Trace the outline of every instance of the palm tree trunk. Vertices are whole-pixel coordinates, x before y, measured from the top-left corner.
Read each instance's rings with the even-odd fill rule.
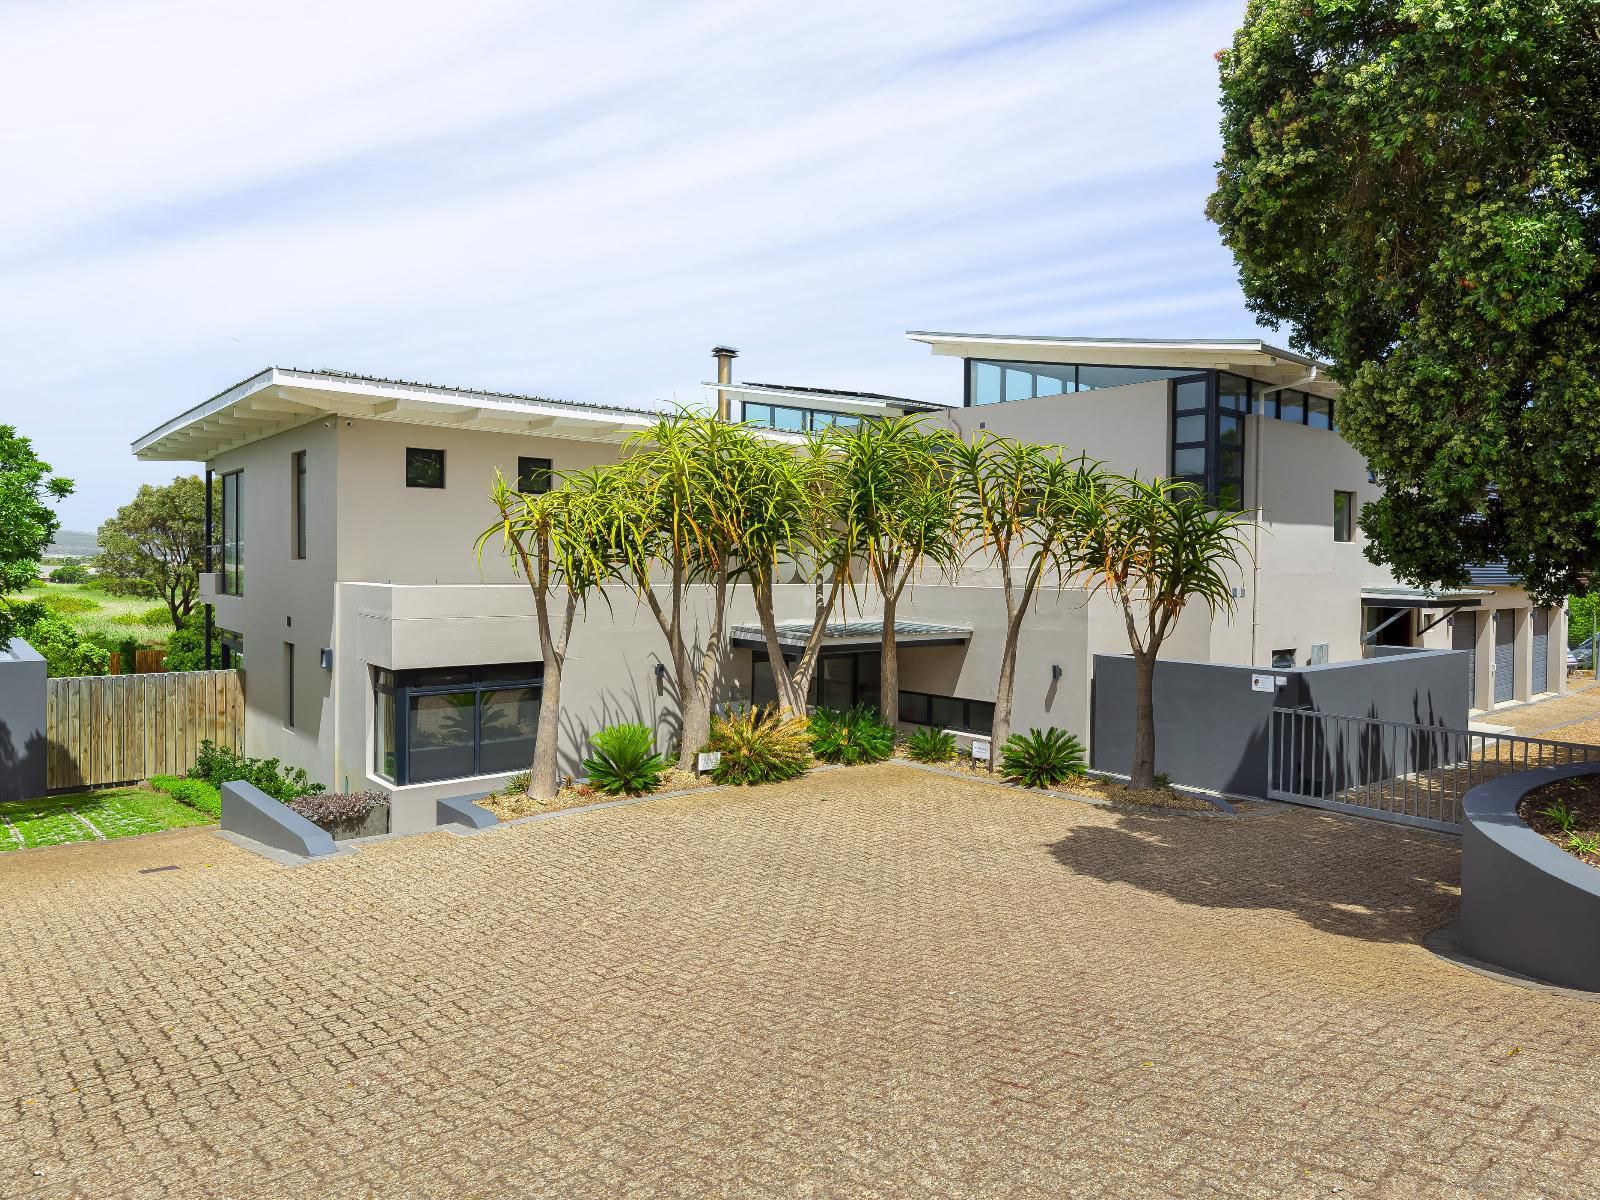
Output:
[[[713,589],[713,606],[705,644],[698,648],[699,664],[680,689],[681,733],[679,768],[690,771],[696,769],[698,753],[709,738],[713,693],[721,663],[723,631],[725,625],[729,586],[729,572],[725,565],[719,569]]]
[[[562,628],[558,639],[551,630],[548,597],[542,588],[534,592],[543,660],[543,680],[528,794],[536,799],[554,799],[559,789],[558,770],[561,690],[565,653],[576,607],[576,597],[566,596]]]
[[[899,683],[897,643],[895,621],[899,593],[892,583],[884,588],[884,605],[882,629],[879,709],[884,721],[892,727],[897,726],[899,711],[898,699]]]
[[[1017,647],[1017,622],[1008,622],[1007,635],[1002,654],[993,720],[989,738],[990,752],[987,768],[991,774],[996,771],[1001,749],[1010,736],[1013,708],[1013,697]]]
[[[804,716],[806,712],[805,697],[798,693],[778,639],[774,608],[774,584],[769,576],[753,585],[760,625],[762,629],[780,712],[784,715]]]
[[[1135,651],[1135,723],[1133,755],[1130,770],[1130,787],[1140,791],[1155,787],[1155,734],[1153,704],[1153,680],[1156,654],[1152,651]]]

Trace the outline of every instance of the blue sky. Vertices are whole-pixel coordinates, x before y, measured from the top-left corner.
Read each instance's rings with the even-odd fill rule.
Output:
[[[268,364],[320,367],[633,406],[699,400],[713,343],[738,345],[740,379],[860,388],[959,403],[959,367],[904,339],[906,329],[1059,334],[1222,337],[1252,333],[1229,258],[1202,212],[1218,151],[1214,52],[1229,41],[1243,3],[1013,2],[558,4],[481,0],[422,6],[401,1],[91,4],[14,0],[0,9],[0,149],[9,185],[0,191],[0,421],[17,424],[79,489],[61,508],[67,528],[93,528],[142,482],[170,479],[173,465],[136,463],[128,442],[176,413]]]

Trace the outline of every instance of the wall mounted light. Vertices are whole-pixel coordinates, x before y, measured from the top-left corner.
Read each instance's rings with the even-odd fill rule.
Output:
[[[667,678],[667,668],[664,663],[658,662],[655,666],[655,676],[658,686],[663,686]]]
[[[331,670],[333,666],[333,651],[331,647],[329,648],[321,648],[319,654],[319,662],[322,669]]]
[[[1051,668],[1051,676],[1053,680],[1058,680],[1062,678],[1063,674],[1063,669],[1061,665],[1057,664],[1053,664]]]

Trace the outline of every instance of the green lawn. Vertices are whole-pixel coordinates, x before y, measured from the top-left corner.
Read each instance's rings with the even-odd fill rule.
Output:
[[[0,805],[0,852],[94,840],[96,830],[107,839],[211,823],[216,819],[163,793],[136,787],[110,789]]]
[[[131,637],[143,645],[163,645],[174,630],[164,606],[159,600],[115,595],[85,585],[71,584],[36,584],[18,595],[18,600],[37,600],[50,604],[87,637],[105,637],[115,644]],[[145,620],[156,615],[159,620]]]

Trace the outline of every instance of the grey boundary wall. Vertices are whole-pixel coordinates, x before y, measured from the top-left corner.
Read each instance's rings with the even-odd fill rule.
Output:
[[[18,639],[0,645],[0,802],[41,798],[47,793],[47,744],[46,740],[47,666],[44,659],[26,643]]]
[[[1600,870],[1573,857],[1538,834],[1517,815],[1517,806],[1528,792],[1549,782],[1585,775],[1600,775],[1600,766],[1591,764],[1537,769],[1502,776],[1473,787],[1464,798],[1461,874],[1461,916],[1456,935],[1462,951],[1478,960],[1549,984],[1600,992]]]
[[[1243,796],[1266,797],[1268,726],[1273,708],[1309,708],[1323,712],[1454,729],[1467,728],[1469,687],[1466,652],[1447,650],[1420,650],[1406,654],[1279,670],[1174,660],[1158,660],[1155,676],[1156,771],[1169,775],[1175,784]],[[1134,663],[1130,655],[1095,655],[1091,705],[1091,765],[1098,770],[1125,775],[1131,765],[1134,724]],[[1253,676],[1284,681],[1269,691],[1253,690]]]

